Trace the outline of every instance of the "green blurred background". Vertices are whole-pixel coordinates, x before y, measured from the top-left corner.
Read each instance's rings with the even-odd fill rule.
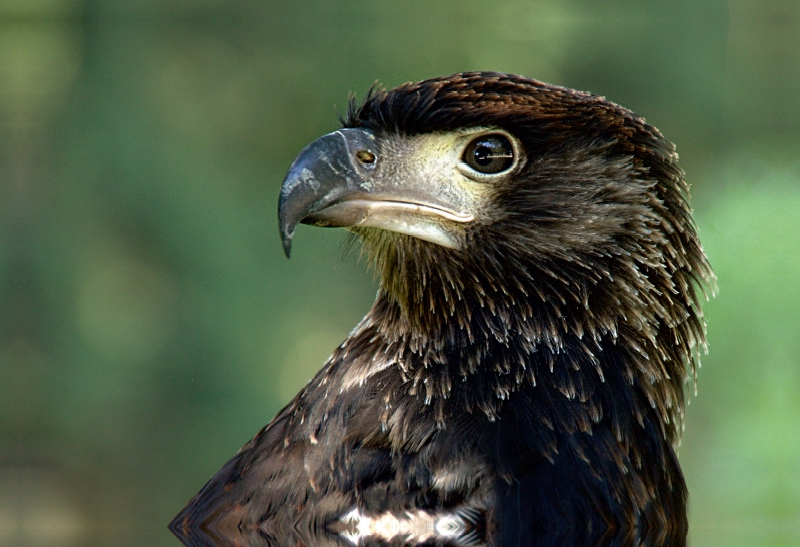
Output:
[[[0,0],[0,547],[99,546],[178,546],[165,525],[203,483],[291,398],[369,308],[376,286],[360,264],[341,256],[341,231],[299,228],[291,262],[283,257],[277,232],[276,199],[283,174],[298,151],[312,139],[335,128],[349,91],[362,95],[377,78],[388,86],[463,70],[507,71],[601,94],[640,113],[676,143],[692,185],[700,234],[719,277],[719,296],[707,305],[710,349],[699,375],[699,396],[690,403],[681,457],[692,495],[693,546],[787,546],[800,544],[800,2],[791,0],[535,1],[420,0],[365,2],[178,0]]]

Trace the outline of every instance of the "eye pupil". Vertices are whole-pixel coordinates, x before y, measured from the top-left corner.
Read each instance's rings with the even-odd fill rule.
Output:
[[[513,165],[514,159],[514,151],[512,145],[504,135],[494,134],[483,135],[472,141],[466,148],[462,159],[474,170],[484,174],[494,174],[502,172],[509,169]]]
[[[484,145],[480,145],[476,147],[474,156],[477,163],[482,166],[488,166],[493,160],[490,148]]]

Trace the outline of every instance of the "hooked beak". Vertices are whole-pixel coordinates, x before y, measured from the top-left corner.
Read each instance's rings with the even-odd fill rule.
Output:
[[[294,161],[285,178],[281,189],[279,203],[279,224],[284,251],[289,257],[294,229],[299,223],[330,227],[375,227],[409,235],[447,247],[459,248],[455,227],[459,224],[470,222],[475,218],[451,192],[446,192],[429,177],[421,176],[409,170],[409,162],[393,162],[382,156],[381,143],[370,131],[358,129],[341,129],[317,139],[305,148]]]

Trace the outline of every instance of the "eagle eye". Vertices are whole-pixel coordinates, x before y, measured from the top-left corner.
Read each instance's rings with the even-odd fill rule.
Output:
[[[485,174],[496,174],[508,170],[512,165],[514,161],[514,150],[512,145],[504,135],[498,134],[489,134],[480,136],[469,143],[466,148],[462,158],[464,162],[477,172]]]

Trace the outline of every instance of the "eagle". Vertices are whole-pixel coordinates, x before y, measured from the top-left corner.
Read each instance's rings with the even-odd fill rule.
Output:
[[[297,224],[347,228],[376,274],[379,288],[374,305],[304,389],[206,484],[169,526],[186,546],[340,547],[425,545],[514,547],[553,546],[686,546],[687,490],[676,453],[688,390],[705,343],[705,323],[699,301],[715,281],[691,216],[688,189],[673,145],[638,115],[599,96],[503,73],[469,72],[405,84],[388,91],[376,84],[360,103],[352,99],[339,129],[310,143],[292,163],[279,194],[279,226],[287,257]]]

